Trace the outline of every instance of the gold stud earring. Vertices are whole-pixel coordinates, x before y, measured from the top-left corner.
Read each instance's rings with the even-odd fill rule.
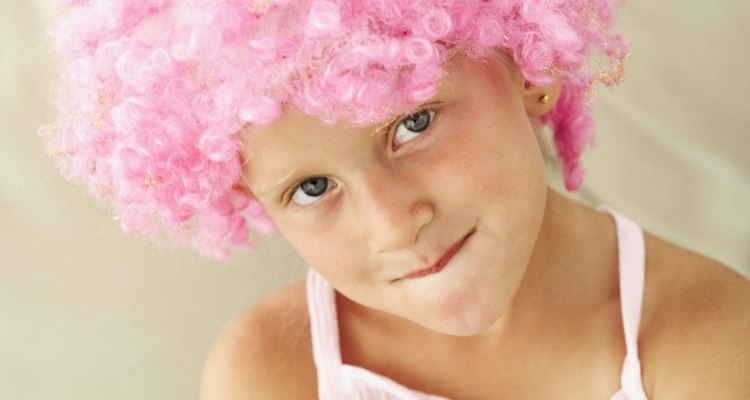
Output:
[[[549,96],[546,94],[542,95],[539,100],[542,104],[547,104],[549,100]]]

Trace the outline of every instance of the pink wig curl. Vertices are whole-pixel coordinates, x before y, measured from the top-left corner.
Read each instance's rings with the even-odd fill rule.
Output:
[[[341,119],[356,125],[379,123],[434,96],[449,52],[460,52],[480,61],[499,48],[507,50],[531,84],[542,85],[559,78],[563,90],[556,108],[542,119],[552,127],[568,190],[576,190],[584,176],[578,160],[584,147],[593,140],[592,87],[595,80],[614,85],[621,77],[622,60],[628,49],[624,39],[611,30],[617,0],[59,0],[59,16],[50,32],[62,61],[62,76],[55,92],[59,116],[55,122],[43,128],[49,152],[69,180],[86,184],[93,194],[110,202],[123,228],[156,240],[165,237],[172,243],[191,246],[208,256],[228,258],[233,247],[254,247],[249,230],[268,234],[276,229],[259,203],[234,187],[241,179],[239,130],[248,125],[266,125],[278,118],[285,106],[292,106],[332,124]]]

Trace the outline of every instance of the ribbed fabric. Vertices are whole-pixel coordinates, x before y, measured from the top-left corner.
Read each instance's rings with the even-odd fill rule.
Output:
[[[307,296],[311,325],[311,335],[314,359],[317,370],[318,394],[320,400],[449,400],[443,397],[422,393],[409,389],[394,381],[363,368],[342,363],[334,289],[325,279],[311,268],[307,276]],[[614,219],[617,231],[621,305],[626,347],[626,353],[621,376],[621,389],[610,398],[610,400],[647,400],[642,384],[641,371],[637,343],[644,283],[645,255],[643,233],[637,224],[606,206],[599,206],[596,210],[609,212]]]
[[[340,351],[338,325],[334,290],[326,280],[311,268],[307,276],[307,296],[310,319],[313,354],[318,376],[318,395],[321,400],[449,400],[443,397],[425,394],[407,388],[390,379],[374,373],[366,369],[359,367],[342,363]]]
[[[639,225],[607,206],[601,205],[596,210],[608,212],[614,219],[617,231],[620,287],[620,301],[626,347],[626,353],[621,376],[621,390],[613,395],[611,400],[648,400],[642,384],[641,366],[638,356],[638,337],[641,315],[645,273],[645,249],[643,233]]]

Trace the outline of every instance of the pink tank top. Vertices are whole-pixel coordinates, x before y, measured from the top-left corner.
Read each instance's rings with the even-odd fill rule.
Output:
[[[311,268],[307,276],[307,296],[314,361],[317,369],[318,394],[321,400],[448,400],[441,396],[425,394],[405,387],[394,381],[363,368],[342,363],[339,342],[339,336],[334,289],[325,279]],[[642,384],[641,372],[637,344],[643,292],[645,258],[643,234],[639,225],[606,206],[599,206],[597,210],[609,212],[614,218],[617,233],[619,260],[620,296],[626,348],[626,355],[623,365],[621,377],[621,389],[610,398],[610,400],[647,400]]]

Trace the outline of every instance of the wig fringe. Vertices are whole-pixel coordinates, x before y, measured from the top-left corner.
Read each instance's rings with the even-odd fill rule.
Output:
[[[328,123],[375,124],[406,111],[435,95],[448,53],[459,52],[481,61],[498,48],[507,50],[532,84],[543,85],[559,78],[563,90],[556,108],[542,119],[552,127],[568,190],[579,188],[584,176],[579,160],[584,147],[594,139],[594,125],[590,113],[594,102],[592,86],[597,79],[610,86],[622,79],[622,61],[628,49],[625,40],[613,30],[613,12],[620,2],[611,0],[189,0],[60,0],[58,18],[49,33],[62,60],[62,75],[54,95],[60,117],[43,129],[49,151],[68,180],[86,185],[94,196],[110,202],[124,230],[141,234],[162,243],[191,246],[204,255],[226,260],[235,247],[256,247],[250,232],[272,233],[276,228],[260,204],[235,186],[241,177],[239,130],[248,125],[266,126],[277,119],[285,107],[293,106]]]

